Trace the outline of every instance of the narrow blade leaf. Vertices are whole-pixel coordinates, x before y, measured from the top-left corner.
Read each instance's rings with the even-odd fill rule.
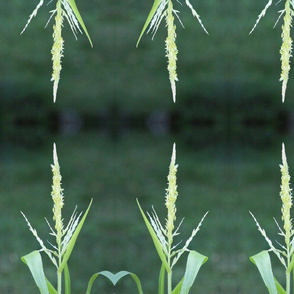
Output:
[[[277,280],[275,278],[275,282],[277,289],[278,293],[281,294],[287,294],[287,293]]]
[[[48,280],[46,277],[46,281],[48,289],[50,294],[59,294],[55,288],[53,286]]]
[[[187,259],[186,268],[184,276],[183,284],[182,285],[180,294],[188,294],[190,289],[193,284],[198,273],[201,267],[208,259],[207,257],[195,251],[190,251],[190,252]]]
[[[86,218],[90,208],[93,200],[92,199],[83,217],[80,221],[67,246],[67,249],[65,253],[61,264],[58,270],[60,272],[62,272],[68,261],[68,259],[69,259],[76,242],[78,236],[81,230]]]
[[[159,256],[167,272],[170,273],[171,270],[166,260],[166,258],[164,252],[163,252],[161,244],[157,237],[157,236],[152,227],[150,223],[144,213],[139,203],[138,199],[137,198],[137,203],[143,218],[146,225],[151,236],[156,249]]]
[[[294,257],[292,254],[292,258],[287,270],[288,274],[289,273],[292,271],[294,264]]]
[[[274,276],[272,270],[271,262],[270,257],[267,251],[261,251],[261,252],[251,257],[250,258],[250,259],[257,267],[266,286],[267,287],[270,294],[277,294],[277,288],[275,282]]]
[[[172,289],[172,294],[179,294],[181,290],[184,278],[181,279],[181,280],[173,290]]]
[[[67,263],[64,268],[64,273],[65,289],[65,294],[71,294],[71,284],[70,275]]]
[[[138,277],[134,274],[130,272],[126,271],[121,271],[115,274],[112,273],[108,271],[102,271],[95,274],[90,278],[87,289],[86,294],[90,294],[93,284],[99,275],[102,275],[108,278],[112,283],[115,286],[119,280],[128,275],[130,275],[136,283],[138,292],[139,294],[143,294],[143,293],[140,281]]]
[[[22,257],[21,258],[21,259],[29,268],[33,277],[35,282],[39,289],[41,294],[49,294],[49,293],[44,272],[43,268],[42,259],[40,254],[39,251],[34,251]]]
[[[150,11],[145,23],[142,30],[136,45],[137,48],[138,46],[140,41],[145,31],[153,17],[156,11],[162,0],[154,0],[153,7],[152,5],[151,11]]]
[[[164,294],[165,278],[165,268],[163,264],[162,263],[159,277],[159,281],[158,292],[160,294]]]
[[[70,5],[75,15],[83,29],[88,38],[89,41],[91,45],[92,48],[93,46],[92,42],[85,25],[82,18],[76,5],[75,0],[68,0],[68,2]]]

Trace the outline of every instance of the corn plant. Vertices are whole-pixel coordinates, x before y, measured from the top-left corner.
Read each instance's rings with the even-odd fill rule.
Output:
[[[294,4],[294,0],[285,0],[285,5],[283,10],[279,11],[280,14],[275,25],[277,24],[280,18],[284,15],[284,22],[282,26],[282,32],[281,36],[282,40],[282,44],[280,49],[281,71],[280,80],[282,83],[282,102],[285,102],[285,97],[287,85],[289,77],[290,67],[290,60],[292,49],[292,40],[290,35],[292,23],[293,12]],[[266,14],[267,10],[272,4],[272,0],[269,0],[265,7],[259,15],[256,22],[251,31],[250,34],[252,33],[261,19]]]
[[[69,221],[68,225],[64,227],[62,215],[62,209],[64,205],[63,189],[61,187],[61,177],[59,164],[55,144],[54,146],[53,155],[54,163],[52,166],[53,177],[52,194],[51,192],[53,203],[53,214],[54,228],[52,227],[47,219],[46,220],[50,230],[50,234],[55,238],[55,245],[49,243],[49,248],[45,246],[45,245],[35,229],[31,225],[26,216],[22,213],[31,231],[37,240],[41,248],[40,250],[35,250],[28,254],[22,257],[22,260],[29,268],[36,284],[41,294],[62,294],[64,289],[65,294],[71,294],[71,283],[68,262],[76,242],[78,236],[81,230],[87,216],[92,203],[92,200],[87,209],[82,218],[81,219],[82,214],[77,214],[76,209],[74,211]],[[136,275],[127,271],[121,271],[115,274],[108,271],[101,271],[94,274],[90,279],[86,290],[86,294],[90,294],[94,283],[98,276],[103,276],[107,278],[115,285],[123,276],[130,275],[136,283],[139,294],[143,294],[140,282]],[[54,287],[52,283],[46,278],[43,266],[41,252],[44,252],[49,258],[56,268],[57,283],[57,287]]]
[[[53,70],[52,74],[51,81],[53,81],[53,100],[55,103],[56,99],[61,70],[62,69],[61,62],[61,58],[63,57],[64,41],[62,37],[62,32],[63,22],[64,18],[66,18],[76,39],[77,32],[82,33],[81,26],[88,38],[92,47],[92,42],[89,35],[85,25],[74,0],[56,0],[56,8],[50,12],[51,14],[48,21],[46,25],[47,26],[53,16],[55,15],[55,23],[53,26],[53,45],[51,50],[53,66]],[[40,0],[40,1],[34,10],[31,14],[24,28],[21,33],[25,31],[30,22],[31,22],[32,18],[36,16],[39,9],[43,4],[44,0]]]
[[[176,154],[175,145],[174,145],[169,169],[168,182],[168,186],[166,193],[165,203],[167,210],[167,217],[165,226],[162,225],[154,209],[150,215],[148,212],[148,219],[137,201],[141,213],[152,239],[162,264],[159,275],[158,294],[165,294],[165,279],[167,276],[167,294],[187,294],[192,286],[200,268],[207,260],[207,257],[193,250],[188,249],[190,243],[200,229],[207,212],[203,217],[197,227],[193,230],[191,235],[183,247],[179,249],[179,244],[174,245],[174,239],[179,233],[179,229],[183,220],[179,224],[175,230],[176,212],[176,202],[178,194],[177,190],[176,175],[178,166],[175,162],[176,158]],[[182,279],[181,279],[174,288],[172,281],[173,268],[184,252],[189,252],[186,264],[185,272]]]
[[[149,26],[147,33],[151,31],[154,37],[162,20],[165,19],[167,30],[167,37],[165,41],[166,51],[166,56],[168,59],[168,64],[167,68],[169,73],[169,79],[170,81],[173,99],[174,103],[176,100],[176,82],[178,81],[177,72],[177,57],[178,51],[176,43],[176,26],[174,22],[174,14],[182,26],[183,26],[178,14],[180,12],[176,10],[175,11],[172,0],[154,0],[153,5],[144,25],[136,45],[138,47],[140,40],[146,29]],[[209,34],[203,25],[199,15],[188,0],[185,0],[186,4],[191,10],[194,17],[196,17],[205,32]]]
[[[274,245],[267,235],[264,229],[263,230],[252,213],[250,212],[256,223],[258,229],[269,245],[269,249],[265,251],[265,250],[251,257],[251,261],[256,265],[270,294],[290,294],[291,286],[293,289],[294,277],[294,273],[293,269],[294,263],[294,232],[290,212],[292,205],[292,197],[290,185],[290,178],[284,144],[282,145],[282,164],[280,165],[281,173],[281,188],[280,195],[282,202],[282,206],[281,211],[282,213],[283,229],[275,219],[279,231],[279,235],[283,237],[284,241],[284,245],[278,242],[278,248],[274,246]],[[273,252],[285,269],[286,282],[286,286],[285,288],[278,282],[273,273],[269,252]]]

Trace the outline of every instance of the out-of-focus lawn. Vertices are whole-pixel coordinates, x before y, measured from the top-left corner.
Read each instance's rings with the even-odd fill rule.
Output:
[[[126,132],[116,139],[110,137],[106,134],[90,132],[71,136],[48,136],[48,141],[39,147],[19,146],[7,143],[1,145],[0,167],[1,206],[0,231],[0,293],[38,293],[28,270],[20,260],[21,256],[39,247],[28,229],[19,211],[24,212],[44,240],[50,239],[44,217],[51,218],[52,203],[50,198],[52,151],[52,142],[56,141],[65,192],[65,220],[67,220],[75,206],[80,210],[85,210],[91,198],[95,199],[93,205],[70,261],[70,265],[74,291],[79,293],[85,290],[87,281],[92,273],[102,270],[118,271],[122,269],[132,271],[139,275],[146,293],[155,293],[160,264],[155,250],[136,205],[136,197],[144,209],[150,211],[153,204],[163,222],[165,217],[164,200],[167,176],[173,141],[177,141],[178,185],[179,195],[177,207],[178,219],[185,218],[179,239],[185,240],[207,210],[209,213],[200,231],[190,247],[208,256],[209,260],[201,270],[196,282],[195,291],[205,293],[265,293],[264,285],[254,265],[250,263],[248,257],[267,247],[249,214],[249,209],[253,212],[270,237],[277,238],[277,232],[272,217],[280,218],[279,186],[280,182],[279,168],[281,147],[280,140],[275,141],[262,150],[237,145],[228,152],[223,145],[217,143],[207,146],[195,143],[193,147],[184,140],[170,135],[156,137],[146,133]],[[117,293],[136,293],[131,280],[127,279],[116,288]],[[286,147],[291,172],[294,165],[293,138],[286,138]],[[105,293],[113,291],[101,277],[95,286],[95,291]],[[173,275],[177,280],[183,272],[183,261]],[[54,269],[50,265],[45,273],[54,280]],[[282,274],[283,268],[277,267],[277,277]]]

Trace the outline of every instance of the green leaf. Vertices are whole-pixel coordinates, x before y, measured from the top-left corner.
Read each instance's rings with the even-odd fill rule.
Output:
[[[200,254],[195,251],[190,251],[190,253],[187,260],[186,269],[184,276],[174,289],[173,288],[172,294],[187,293],[188,293],[190,288],[193,284],[198,272],[200,268],[208,259],[207,257]],[[185,279],[185,284],[183,288],[183,285]],[[188,292],[181,292],[183,291],[188,291]],[[186,288],[187,290],[184,289]]]
[[[187,259],[186,268],[184,276],[183,284],[182,285],[180,294],[188,294],[190,289],[193,284],[196,277],[200,269],[200,268],[208,259],[207,257],[195,251],[190,251],[190,252]]]
[[[46,281],[48,289],[50,294],[59,294],[55,288],[53,286],[48,280],[46,277]]]
[[[287,294],[287,293],[276,279],[274,278],[275,279],[275,283],[277,288],[278,293],[281,294]]]
[[[83,217],[76,228],[68,244],[61,264],[58,270],[59,273],[61,273],[66,265],[74,247],[78,236],[81,230],[86,218],[90,208],[93,200],[92,199]]]
[[[85,25],[82,18],[76,5],[75,0],[68,0],[68,2],[70,5],[75,15],[83,29],[88,38],[89,41],[91,45],[92,48],[93,46],[92,42]]]
[[[137,203],[141,213],[146,225],[151,236],[156,249],[159,256],[167,272],[170,273],[171,271],[171,270],[167,262],[166,257],[164,253],[160,242],[157,237],[157,236],[152,227],[150,223],[144,213],[139,203],[138,199],[137,198]]]
[[[21,259],[29,268],[33,277],[35,282],[39,289],[41,294],[49,294],[49,293],[44,272],[43,268],[42,259],[40,254],[39,251],[34,251],[22,257],[21,258]]]
[[[257,267],[266,286],[267,287],[270,294],[278,294],[277,289],[272,269],[270,257],[267,251],[261,251],[261,252],[251,257],[250,258],[250,259]]]
[[[154,0],[153,7],[152,5],[151,11],[150,11],[145,23],[142,30],[136,45],[136,47],[138,47],[140,40],[145,31],[153,17],[156,11],[162,0]]]
[[[143,293],[140,281],[138,277],[134,274],[130,272],[126,271],[121,271],[115,274],[112,273],[108,271],[102,271],[95,274],[90,278],[87,289],[86,294],[90,294],[94,282],[100,274],[108,278],[112,283],[115,286],[119,280],[126,276],[126,275],[130,275],[136,283],[138,291],[139,294],[143,294]]]
[[[294,264],[294,256],[292,255],[291,261],[288,267],[287,272],[290,273],[293,268]]]
[[[181,279],[181,280],[173,290],[172,289],[172,294],[179,294],[181,290],[184,278]]]
[[[164,294],[165,278],[165,268],[163,264],[162,263],[159,277],[159,281],[158,292],[160,294]]]
[[[67,263],[64,268],[64,273],[65,289],[65,294],[71,294],[71,284],[70,275]]]

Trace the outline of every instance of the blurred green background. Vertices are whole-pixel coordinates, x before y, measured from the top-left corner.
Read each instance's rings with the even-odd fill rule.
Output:
[[[273,240],[278,236],[272,217],[280,217],[279,187],[280,183],[281,142],[285,142],[290,168],[294,166],[294,146],[293,129],[294,89],[290,73],[285,105],[281,103],[280,64],[279,55],[281,23],[272,29],[283,3],[272,7],[252,35],[248,35],[266,1],[192,1],[210,35],[205,34],[186,6],[175,2],[185,29],[177,22],[178,66],[177,103],[173,104],[166,66],[164,43],[166,32],[163,23],[153,41],[150,35],[144,35],[138,49],[135,44],[152,4],[151,0],[76,1],[94,44],[92,49],[83,34],[75,40],[66,21],[63,32],[65,41],[63,64],[56,105],[52,103],[51,62],[52,22],[44,28],[55,2],[45,3],[24,34],[19,34],[38,1],[10,0],[0,6],[1,23],[0,28],[0,206],[0,293],[38,293],[29,272],[19,257],[38,247],[19,211],[25,213],[44,240],[50,239],[44,217],[50,218],[52,209],[50,200],[52,151],[53,142],[57,143],[66,200],[65,219],[69,217],[76,204],[84,211],[92,197],[94,203],[70,262],[75,292],[82,293],[91,274],[103,270],[117,271],[123,269],[138,273],[146,293],[155,293],[160,264],[136,205],[136,197],[146,211],[154,205],[163,222],[165,216],[164,199],[168,169],[173,142],[177,142],[177,161],[179,165],[179,182],[178,219],[185,218],[180,239],[185,240],[207,210],[209,214],[190,247],[210,257],[209,262],[202,268],[191,293],[267,293],[256,268],[249,262],[249,256],[268,248],[247,211],[252,211]],[[95,293],[136,293],[132,281],[127,279],[114,288],[101,278],[95,285]],[[175,274],[175,280],[179,279],[184,270],[182,262]],[[278,266],[275,273],[283,281],[283,268]],[[54,269],[49,266],[46,273],[54,280]]]

